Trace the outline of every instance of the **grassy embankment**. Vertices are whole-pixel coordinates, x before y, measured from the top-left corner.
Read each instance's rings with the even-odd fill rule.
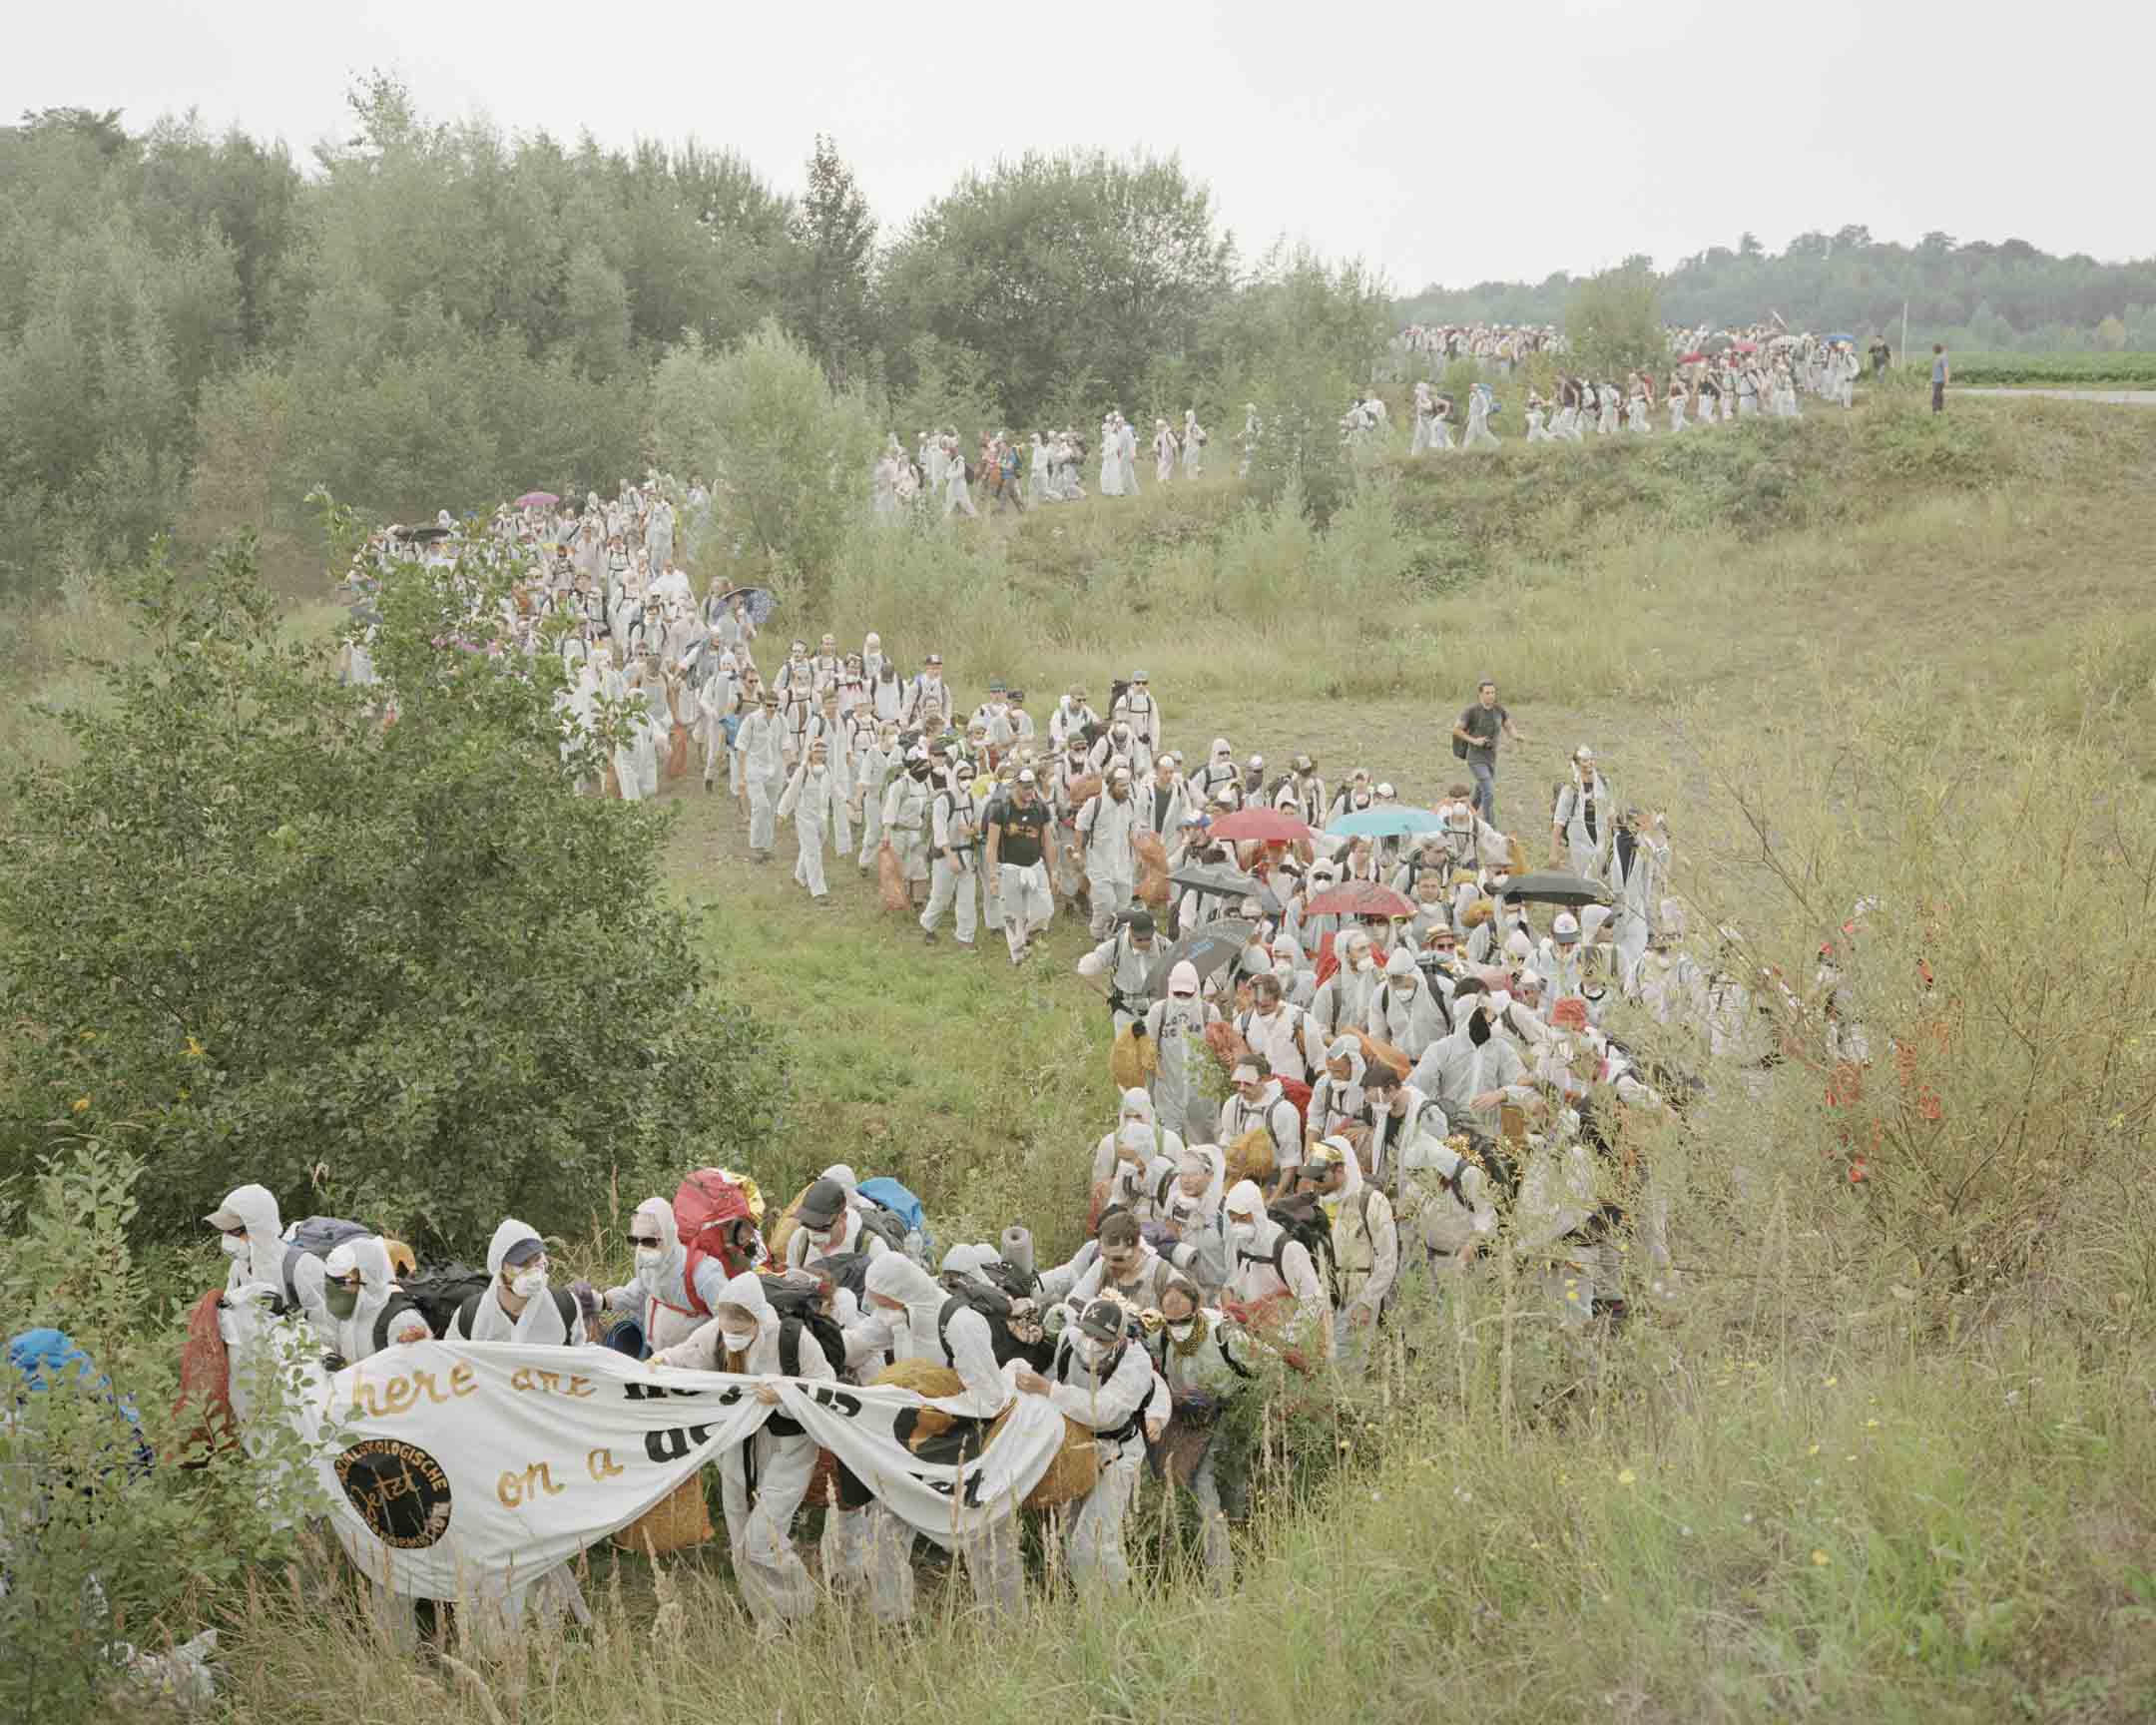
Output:
[[[256,1601],[233,1628],[232,1716],[253,1721],[472,1718],[616,1724],[708,1713],[740,1718],[1421,1719],[1464,1707],[1484,1719],[2117,1719],[2156,1708],[2156,1431],[2151,1415],[2152,1237],[2143,1205],[2082,1223],[2104,1262],[2074,1266],[2086,1313],[2000,1295],[1935,1297],[1847,1195],[1812,1191],[1818,1123],[1807,1078],[1788,1067],[1748,1081],[1724,1073],[1692,1143],[1670,1150],[1684,1300],[1587,1358],[1548,1347],[1523,1303],[1493,1279],[1453,1327],[1431,1330],[1376,1438],[1346,1426],[1347,1463],[1305,1502],[1270,1502],[1250,1532],[1232,1600],[1189,1587],[1150,1493],[1140,1504],[1142,1591],[1103,1611],[1053,1599],[1019,1628],[987,1630],[945,1610],[897,1640],[835,1610],[782,1648],[753,1649],[716,1552],[667,1572],[685,1622],[656,1636],[644,1564],[598,1559],[599,1631],[512,1668],[414,1667],[285,1599]],[[2156,515],[2156,419],[2061,405],[1983,405],[1936,420],[1892,407],[1711,436],[1384,466],[1327,532],[1248,508],[1229,481],[883,544],[841,576],[830,617],[784,617],[777,634],[877,629],[904,660],[940,647],[964,696],[996,672],[1024,684],[1042,716],[1060,687],[1147,667],[1186,750],[1220,734],[1275,761],[1308,746],[1333,780],[1361,763],[1420,801],[1453,777],[1442,724],[1484,672],[1498,678],[1530,744],[1506,766],[1504,825],[1532,833],[1565,752],[1593,741],[1628,799],[1668,807],[1681,851],[1737,860],[1731,750],[1786,741],[1798,762],[1890,689],[1869,737],[1951,737],[1955,772],[2012,779],[2031,750],[2115,750],[2122,803],[2141,800],[2155,643],[2138,588]],[[780,865],[752,870],[732,808],[695,792],[681,799],[676,880],[707,918],[715,961],[796,1037],[796,1117],[758,1172],[783,1191],[831,1158],[903,1175],[928,1197],[946,1241],[1025,1215],[1052,1246],[1075,1238],[1088,1148],[1112,1114],[1099,1008],[1067,975],[1083,938],[1059,924],[1048,962],[1014,974],[996,949],[928,951],[844,872],[836,910],[813,910]],[[1814,854],[1831,884],[1910,862],[1854,789],[1845,851]],[[1699,888],[1775,919],[1766,891],[1727,870]],[[1997,862],[1973,915],[2019,912],[2015,873]],[[1791,777],[1778,816],[1809,828]]]

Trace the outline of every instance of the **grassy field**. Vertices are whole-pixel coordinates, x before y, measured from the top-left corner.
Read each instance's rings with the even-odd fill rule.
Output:
[[[1973,386],[2049,385],[2100,388],[2156,388],[2156,352],[2102,351],[2043,353],[1969,350],[1951,354],[1953,377],[1958,384]]]
[[[1195,1584],[1177,1507],[1148,1485],[1135,1516],[1139,1590],[1107,1608],[1049,1595],[1020,1626],[981,1627],[953,1588],[903,1637],[834,1608],[779,1648],[753,1647],[718,1549],[674,1565],[595,1556],[596,1631],[487,1668],[394,1656],[357,1628],[342,1596],[265,1588],[229,1600],[227,1717],[254,1725],[431,1718],[619,1725],[710,1714],[747,1719],[1347,1719],[2098,1721],[2156,1716],[2156,1203],[2138,1178],[2041,1213],[2062,1247],[1947,1287],[1910,1246],[1928,1227],[1822,1175],[1819,1086],[1788,1066],[1720,1081],[1688,1134],[1659,1141],[1657,1168],[1670,1185],[1681,1296],[1599,1348],[1554,1344],[1521,1287],[1493,1275],[1447,1317],[1413,1326],[1378,1384],[1283,1418],[1293,1468],[1266,1476],[1230,1599]],[[1939,419],[1891,401],[1732,432],[1372,465],[1328,526],[1255,504],[1232,479],[866,542],[847,559],[826,616],[782,616],[775,634],[877,631],[904,662],[938,648],[962,697],[1003,674],[1043,718],[1060,687],[1147,670],[1186,752],[1219,735],[1276,763],[1307,747],[1333,782],[1359,764],[1423,802],[1455,777],[1444,728],[1482,674],[1497,678],[1527,740],[1500,780],[1501,823],[1539,845],[1549,785],[1574,745],[1592,742],[1627,800],[1668,808],[1695,901],[1782,945],[1795,975],[1819,927],[1781,900],[1806,890],[1843,915],[1859,880],[1958,907],[1975,1000],[2015,995],[2037,963],[2117,962],[2074,996],[2081,1067],[2141,1061],[2131,880],[2148,776],[2156,641],[2140,588],[2156,514],[2156,417],[2061,403],[1972,402]],[[1059,917],[1043,963],[1013,971],[998,942],[929,948],[847,868],[820,910],[776,865],[751,867],[738,811],[693,787],[674,793],[673,876],[727,985],[788,1030],[797,1079],[789,1120],[754,1171],[783,1193],[834,1158],[914,1184],[947,1243],[1025,1218],[1052,1250],[1078,1239],[1091,1146],[1113,1117],[1102,1008],[1070,975],[1084,932]],[[2116,1122],[2059,1112],[2046,1130],[2137,1156]],[[2065,901],[2084,941],[2063,952],[2045,915]],[[2114,828],[2077,850],[2081,810]],[[2095,998],[2135,1019],[2113,1042]]]

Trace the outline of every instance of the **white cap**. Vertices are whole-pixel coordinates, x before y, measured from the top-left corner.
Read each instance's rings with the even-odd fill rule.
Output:
[[[1178,961],[1170,971],[1168,986],[1171,995],[1189,996],[1198,993],[1200,986],[1200,979],[1195,965],[1187,959]]]
[[[1559,944],[1575,943],[1580,937],[1580,922],[1570,911],[1560,911],[1552,925],[1552,938]]]

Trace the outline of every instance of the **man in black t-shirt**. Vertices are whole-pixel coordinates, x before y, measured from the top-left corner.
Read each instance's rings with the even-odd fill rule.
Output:
[[[1054,903],[1046,862],[1050,816],[1032,768],[1020,771],[1007,802],[999,800],[991,806],[986,833],[986,875],[990,890],[997,894],[1001,921],[1013,966],[1021,962],[1030,950],[1030,939],[1052,919]]]
[[[1452,730],[1455,757],[1466,760],[1474,783],[1473,806],[1482,819],[1492,827],[1498,826],[1494,803],[1497,751],[1500,737],[1515,744],[1526,741],[1515,731],[1505,708],[1498,704],[1496,683],[1486,679],[1479,685],[1477,702],[1466,709]]]

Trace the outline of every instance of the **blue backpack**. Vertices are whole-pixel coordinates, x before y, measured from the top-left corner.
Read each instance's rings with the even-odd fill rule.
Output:
[[[896,1217],[903,1225],[906,1232],[918,1232],[921,1239],[922,1257],[932,1264],[935,1260],[934,1237],[926,1222],[923,1205],[916,1195],[893,1177],[877,1177],[859,1182],[855,1190],[859,1196]]]

